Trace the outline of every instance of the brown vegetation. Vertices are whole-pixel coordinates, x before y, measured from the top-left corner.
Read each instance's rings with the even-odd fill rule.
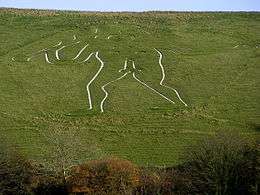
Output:
[[[123,194],[146,195],[161,194],[165,195],[178,194],[184,195],[189,194],[202,194],[233,195],[239,194],[244,195],[259,194],[260,159],[259,154],[260,149],[259,144],[254,144],[236,135],[224,134],[219,134],[211,137],[188,149],[184,159],[184,163],[178,166],[164,168],[138,167],[129,161],[116,158],[111,158],[89,161],[85,163],[71,167],[64,179],[64,174],[56,170],[51,171],[40,165],[36,164],[22,156],[16,153],[0,152],[0,195],[25,194],[49,195],[56,194]]]
[[[95,194],[131,194],[131,190],[138,184],[139,180],[139,175],[138,177],[139,172],[136,166],[129,161],[115,158],[107,158],[109,159],[91,161],[81,165],[72,168],[70,176],[66,179],[70,190],[69,191],[73,193],[80,192]]]

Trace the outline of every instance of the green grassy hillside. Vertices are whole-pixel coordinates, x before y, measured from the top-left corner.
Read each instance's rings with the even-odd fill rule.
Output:
[[[52,150],[57,141],[66,150],[72,147],[78,151],[83,147],[94,146],[100,155],[115,155],[129,159],[141,165],[163,165],[176,164],[183,149],[199,139],[219,131],[234,131],[250,137],[259,137],[259,109],[260,17],[260,13],[117,13],[91,13],[11,10],[0,9],[0,134],[2,139],[14,144],[22,151],[32,158],[43,159],[52,154]],[[105,95],[103,85],[108,95],[104,102],[104,113],[101,113],[100,105]],[[85,44],[89,44],[77,59],[73,60]],[[90,110],[89,94],[87,89],[88,83],[93,109]],[[155,48],[163,55],[161,67],[159,61],[160,55]],[[87,62],[83,62],[91,52],[94,53]],[[126,59],[128,67],[119,73],[124,66]],[[162,65],[166,73],[163,81]],[[180,98],[171,88],[177,89]],[[125,75],[122,79],[106,84]],[[81,153],[82,158],[86,157],[86,153]],[[47,51],[38,52],[46,47]],[[61,49],[58,53],[59,61],[57,57],[57,49]],[[97,77],[94,76],[102,67]]]

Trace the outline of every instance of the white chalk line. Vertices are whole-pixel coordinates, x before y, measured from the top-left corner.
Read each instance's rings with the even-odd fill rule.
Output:
[[[97,34],[94,38],[96,38],[94,39],[98,38],[98,36]]]
[[[55,51],[55,55],[57,60],[60,60],[59,52],[67,46],[62,46],[62,47],[58,49]]]
[[[97,35],[98,31],[98,28],[96,28],[95,32]]]
[[[27,58],[27,62],[31,61],[32,58],[39,55],[42,52],[44,52],[46,62],[52,64],[49,59],[48,55],[47,50],[45,47],[44,49],[40,50],[32,55],[31,57]],[[80,41],[78,41],[78,42],[70,44],[70,45],[64,46],[63,46],[55,51],[55,55],[58,61],[59,60],[60,60],[59,52],[63,49],[69,46],[72,45],[80,43]],[[51,46],[53,47],[57,47],[61,45],[62,45],[63,42],[61,40],[58,44]],[[77,39],[75,35],[73,36],[73,40],[76,40]]]
[[[97,60],[101,63],[99,70],[97,72],[87,85],[86,88],[87,88],[88,98],[89,106],[89,110],[93,109],[91,96],[90,87],[93,82],[98,76],[104,67],[104,63],[100,58],[98,55],[99,55],[99,51],[98,53],[97,51],[95,56]]]
[[[124,68],[119,70],[118,72],[121,72],[126,70],[127,68],[127,58],[125,61]]]
[[[136,69],[135,62],[133,61],[132,65],[134,70],[136,70],[140,72],[142,72],[142,70],[138,69]]]
[[[180,95],[177,90],[173,88],[163,84],[163,83],[165,79],[165,72],[162,62],[163,56],[161,52],[155,48],[154,49],[156,50],[160,57],[159,58],[159,64],[161,68],[162,76],[162,78],[160,82],[160,85],[165,87],[174,91],[180,101],[187,107],[188,105],[184,102],[180,96]]]
[[[15,57],[12,57],[12,61],[15,61]]]
[[[108,40],[113,37],[113,35],[109,35],[107,38]]]
[[[176,103],[159,92],[148,85],[140,80],[135,76],[135,72],[133,72],[133,74],[132,74],[134,79],[138,81],[140,83],[153,91],[168,101],[174,104]],[[134,69],[136,70],[135,62],[134,61],[132,62],[133,68]]]
[[[93,52],[91,53],[90,54],[84,61],[81,62],[86,62],[91,58],[94,53]]]
[[[45,55],[45,59],[47,63],[52,64],[49,60],[48,54],[46,50],[44,54]]]
[[[57,47],[61,45],[62,43],[62,41],[59,42],[59,43],[51,47]]]
[[[45,48],[41,50],[40,50],[32,55],[31,57],[27,58],[27,62],[29,62],[33,57],[38,56],[41,52],[45,52],[46,53],[47,49]],[[59,43],[51,47],[57,47],[61,45],[62,43],[62,41],[59,42]],[[47,58],[45,53],[45,58],[48,63],[49,63],[48,55],[47,54]]]
[[[71,45],[67,45],[63,46],[55,51],[55,55],[57,60],[61,60],[59,54],[60,51],[67,47],[68,47],[72,45],[79,44],[80,42],[79,40],[78,42],[70,44]]]
[[[136,68],[134,60],[132,63],[133,69],[137,69]]]
[[[173,102],[173,101],[162,94],[148,85],[140,80],[136,77],[134,71],[133,74],[132,73],[134,79],[136,80],[144,86],[145,86],[151,90],[165,99],[173,104],[175,104],[175,102]]]
[[[88,43],[87,45],[85,45],[73,59],[74,60],[76,60],[82,53],[89,45]]]
[[[113,83],[122,79],[128,74],[131,72],[128,72],[126,73],[120,77],[114,80],[107,83],[100,88],[104,91],[105,95],[104,99],[102,100],[100,105],[101,113],[105,112],[104,111],[104,104],[108,96],[108,92],[106,91],[105,87],[111,84],[112,83]]]

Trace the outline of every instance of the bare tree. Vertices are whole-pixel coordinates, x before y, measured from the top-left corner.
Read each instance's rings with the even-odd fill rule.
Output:
[[[75,121],[67,120],[62,116],[57,116],[49,114],[45,114],[45,116],[35,118],[34,121],[38,126],[36,129],[46,142],[45,147],[46,145],[47,155],[43,160],[45,165],[53,169],[61,174],[65,183],[67,175],[69,169],[73,166],[93,158],[97,158],[101,156],[101,151],[96,147],[94,143],[90,143],[90,141],[85,139],[80,134],[80,128],[79,121]]]

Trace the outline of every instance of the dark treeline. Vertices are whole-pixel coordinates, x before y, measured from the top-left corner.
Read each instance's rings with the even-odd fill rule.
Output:
[[[223,134],[217,134],[206,139],[188,148],[182,156],[182,164],[172,167],[159,168],[153,167],[138,167],[131,162],[126,160],[115,158],[108,158],[100,160],[94,160],[78,165],[70,167],[67,172],[52,171],[43,166],[28,159],[13,150],[1,149],[0,154],[0,195],[25,195],[34,194],[38,195],[87,194],[125,194],[144,195],[171,194],[184,195],[189,194],[240,195],[259,194],[259,181],[260,161],[259,154],[260,150],[259,143],[253,143],[237,135]]]

